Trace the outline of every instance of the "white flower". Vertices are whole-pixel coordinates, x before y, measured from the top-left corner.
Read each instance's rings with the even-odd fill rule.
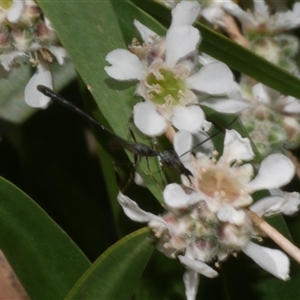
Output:
[[[14,60],[21,56],[28,57],[29,61],[36,67],[36,71],[27,84],[25,88],[25,102],[30,106],[38,108],[46,108],[50,102],[50,98],[45,96],[41,93],[37,91],[36,86],[40,84],[44,85],[52,89],[52,77],[51,73],[49,69],[49,64],[52,60],[51,56],[49,55],[49,51],[61,65],[67,55],[65,49],[58,46],[42,47],[35,45],[30,49],[29,49],[24,52],[18,51],[12,52],[8,54],[4,54],[0,55],[0,62],[5,69],[5,70],[9,71]]]
[[[170,123],[180,130],[186,130],[194,134],[208,128],[204,113],[199,106],[198,94],[223,95],[233,86],[233,74],[227,66],[220,62],[212,62],[203,66],[200,70],[195,69],[197,58],[195,54],[196,49],[201,40],[199,31],[191,25],[199,15],[200,5],[194,1],[182,1],[172,11],[172,22],[165,38],[161,38],[154,32],[137,21],[133,22],[146,44],[141,45],[133,44],[130,51],[119,49],[110,52],[105,59],[112,65],[104,68],[108,75],[118,80],[138,80],[139,82],[136,93],[144,98],[145,102],[138,103],[134,109],[134,121],[137,127],[145,134],[149,136],[157,136],[162,134]],[[232,102],[227,102],[227,106],[233,107]],[[209,106],[209,100],[205,105]],[[236,106],[232,111],[236,112]]]
[[[253,158],[253,152],[248,138],[242,138],[235,130],[226,130],[223,154],[218,160],[207,158],[204,154],[198,153],[198,158],[187,161],[186,155],[182,161],[186,168],[190,170],[195,178],[199,178],[206,181],[205,186],[201,186],[201,182],[194,182],[200,191],[210,197],[219,194],[225,199],[235,206],[247,205],[253,201],[249,198],[249,193],[262,189],[278,188],[288,183],[294,175],[295,169],[290,160],[282,154],[273,154],[267,157],[261,164],[257,175],[252,181],[253,173],[253,169],[251,165],[247,164],[239,165],[244,160],[249,160]],[[179,140],[175,139],[174,146],[179,154],[183,146]],[[219,189],[209,185],[209,177],[212,181],[217,180]]]
[[[187,147],[191,146],[190,137],[188,133],[180,132],[176,134],[174,141],[174,148],[179,155],[182,163],[193,175],[192,180],[183,179],[185,184],[195,191],[198,196],[191,194],[177,198],[173,195],[181,195],[180,190],[183,190],[179,185],[175,184],[167,186],[164,192],[164,197],[167,205],[176,209],[188,206],[197,202],[197,199],[205,200],[209,209],[216,213],[221,209],[219,216],[224,220],[224,214],[231,214],[231,220],[240,220],[241,216],[234,210],[222,210],[224,205],[230,204],[235,209],[249,205],[253,202],[251,194],[258,190],[278,188],[288,183],[293,177],[295,172],[295,168],[291,161],[285,156],[281,154],[273,154],[264,159],[261,164],[256,176],[253,180],[254,172],[252,165],[248,164],[243,164],[243,161],[253,159],[254,155],[248,138],[242,138],[235,130],[226,130],[224,145],[223,154],[217,161],[215,157],[210,158],[199,151],[195,158],[189,154]],[[238,221],[232,222],[238,225]],[[183,152],[186,155],[180,156]]]
[[[300,100],[290,96],[284,96],[277,91],[266,86],[260,83],[258,83],[252,87],[252,93],[248,95],[248,100],[251,104],[249,109],[243,111],[241,118],[244,125],[248,131],[251,138],[255,144],[259,152],[265,156],[268,153],[277,151],[281,151],[282,145],[286,148],[294,148],[300,143],[300,126],[299,122],[300,116]]]
[[[254,8],[253,12],[247,12],[243,10],[236,4],[232,1],[227,1],[222,4],[222,8],[228,13],[232,15],[238,19],[241,23],[244,31],[251,30],[255,29],[261,31],[271,31],[275,32],[289,30],[300,26],[300,3],[294,3],[293,10],[284,12],[278,12],[273,15],[270,15],[269,8],[263,0],[253,0]]]
[[[156,216],[143,210],[133,201],[119,192],[118,200],[127,216],[135,221],[148,223],[158,241],[157,249],[170,258],[178,257],[180,261],[187,269],[183,277],[187,299],[195,300],[199,283],[199,274],[212,278],[218,276],[217,272],[207,264],[215,260],[221,261],[233,253],[242,251],[264,269],[280,279],[285,280],[289,279],[289,260],[283,252],[256,245],[250,241],[252,236],[258,235],[245,208],[253,202],[251,195],[254,191],[265,189],[275,189],[289,182],[294,175],[295,169],[290,160],[282,154],[274,154],[269,156],[262,162],[255,178],[253,180],[253,167],[249,164],[242,164],[242,161],[254,158],[249,139],[243,138],[233,130],[227,130],[225,136],[223,154],[217,161],[215,157],[210,158],[201,153],[197,153],[185,167],[190,167],[193,177],[188,179],[182,176],[184,185],[173,183],[166,186],[163,192],[165,213],[160,216]],[[263,198],[251,206],[251,210],[261,216],[282,212],[289,215],[297,211],[300,204],[300,198],[298,193],[278,194],[278,190],[272,190],[273,196]],[[181,139],[191,145],[189,138],[184,132],[180,132],[179,144]],[[185,156],[183,162],[188,162]],[[180,151],[181,146],[177,145]]]

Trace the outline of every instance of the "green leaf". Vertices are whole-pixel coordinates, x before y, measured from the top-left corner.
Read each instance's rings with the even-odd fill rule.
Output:
[[[232,68],[245,74],[246,74],[260,82],[265,84],[287,95],[291,95],[300,99],[300,80],[296,77],[290,74],[259,56],[234,42],[222,35],[199,23],[194,24],[201,31],[202,41],[200,45],[200,50],[227,64]],[[169,26],[171,19],[171,14],[169,9],[162,5],[153,1],[146,1],[132,0],[135,4],[143,9],[147,12],[161,19],[166,26]]]
[[[184,266],[180,263],[178,259],[171,259],[160,252],[159,251],[155,251],[147,268],[142,277],[140,281],[137,289],[135,293],[135,299],[138,300],[169,299],[176,300],[182,300],[186,299],[185,294],[184,284],[182,279],[183,275],[186,270]],[[211,297],[201,299],[219,299]],[[201,279],[201,285],[202,283],[202,277]]]
[[[149,228],[144,228],[125,237],[110,248],[98,258],[98,259],[87,271],[76,284],[66,298],[67,299],[87,299],[91,300],[96,299],[106,300],[115,299],[121,300],[126,299],[130,300],[134,292],[141,275],[154,249],[154,244],[148,239],[149,232]]]
[[[73,242],[39,206],[29,197],[11,183],[0,177],[0,221],[1,225],[0,236],[0,247],[20,280],[31,299],[44,300],[49,299],[62,299],[68,292],[82,274],[90,265],[88,260],[80,250]]]

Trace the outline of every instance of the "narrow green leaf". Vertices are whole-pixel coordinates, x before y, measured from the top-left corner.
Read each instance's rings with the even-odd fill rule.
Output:
[[[49,299],[62,299],[68,292],[82,274],[90,265],[88,260],[77,246],[73,242],[39,206],[30,198],[24,193],[12,184],[4,179],[0,177],[0,222],[1,226],[0,235],[0,247],[20,280],[31,299],[44,300]]]
[[[130,300],[134,292],[141,275],[154,249],[154,244],[150,242],[148,237],[149,232],[149,228],[144,228],[125,237],[110,248],[103,254],[97,260],[87,271],[76,284],[66,298],[67,299],[87,299],[91,300],[96,299],[106,300],[115,299],[121,300],[126,299]]]
[[[300,99],[300,80],[296,77],[290,74],[259,56],[234,42],[222,35],[199,23],[195,25],[200,31],[202,36],[202,41],[200,46],[200,50],[227,64],[234,69],[252,77],[258,81],[267,85],[287,95],[291,95]],[[146,1],[132,0],[136,5],[164,21],[164,23],[170,24],[171,18],[170,10],[164,6],[154,1]]]

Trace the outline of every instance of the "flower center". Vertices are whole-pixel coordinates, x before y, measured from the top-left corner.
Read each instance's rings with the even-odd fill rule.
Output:
[[[222,201],[227,203],[231,203],[238,199],[241,195],[242,187],[240,183],[235,177],[230,174],[230,170],[224,170],[216,168],[210,168],[209,170],[205,171],[202,175],[198,180],[198,185],[202,192],[206,193],[210,197],[218,197]]]
[[[0,7],[2,7],[4,9],[8,9],[12,4],[12,0],[0,0]]]
[[[186,86],[184,80],[180,79],[170,70],[161,68],[155,72],[149,74],[146,80],[147,89],[147,93],[149,96],[150,100],[157,104],[162,105],[164,104],[175,105],[179,104],[182,97],[186,89]]]

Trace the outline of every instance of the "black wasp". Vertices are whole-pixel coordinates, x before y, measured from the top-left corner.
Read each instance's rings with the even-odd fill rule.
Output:
[[[108,133],[115,138],[117,143],[124,148],[130,151],[134,154],[134,159],[135,165],[141,157],[146,157],[144,158],[153,157],[159,157],[163,165],[167,167],[172,168],[176,170],[181,174],[188,176],[192,175],[189,170],[187,170],[181,162],[177,154],[174,150],[158,151],[152,149],[148,146],[142,143],[128,141],[119,136],[105,127],[90,116],[71,102],[63,97],[56,93],[48,87],[42,85],[38,85],[37,90],[49,97],[55,102],[56,102],[79,115],[80,116],[95,125],[102,130]],[[207,139],[208,141],[211,137]],[[205,142],[206,140],[202,141]]]

